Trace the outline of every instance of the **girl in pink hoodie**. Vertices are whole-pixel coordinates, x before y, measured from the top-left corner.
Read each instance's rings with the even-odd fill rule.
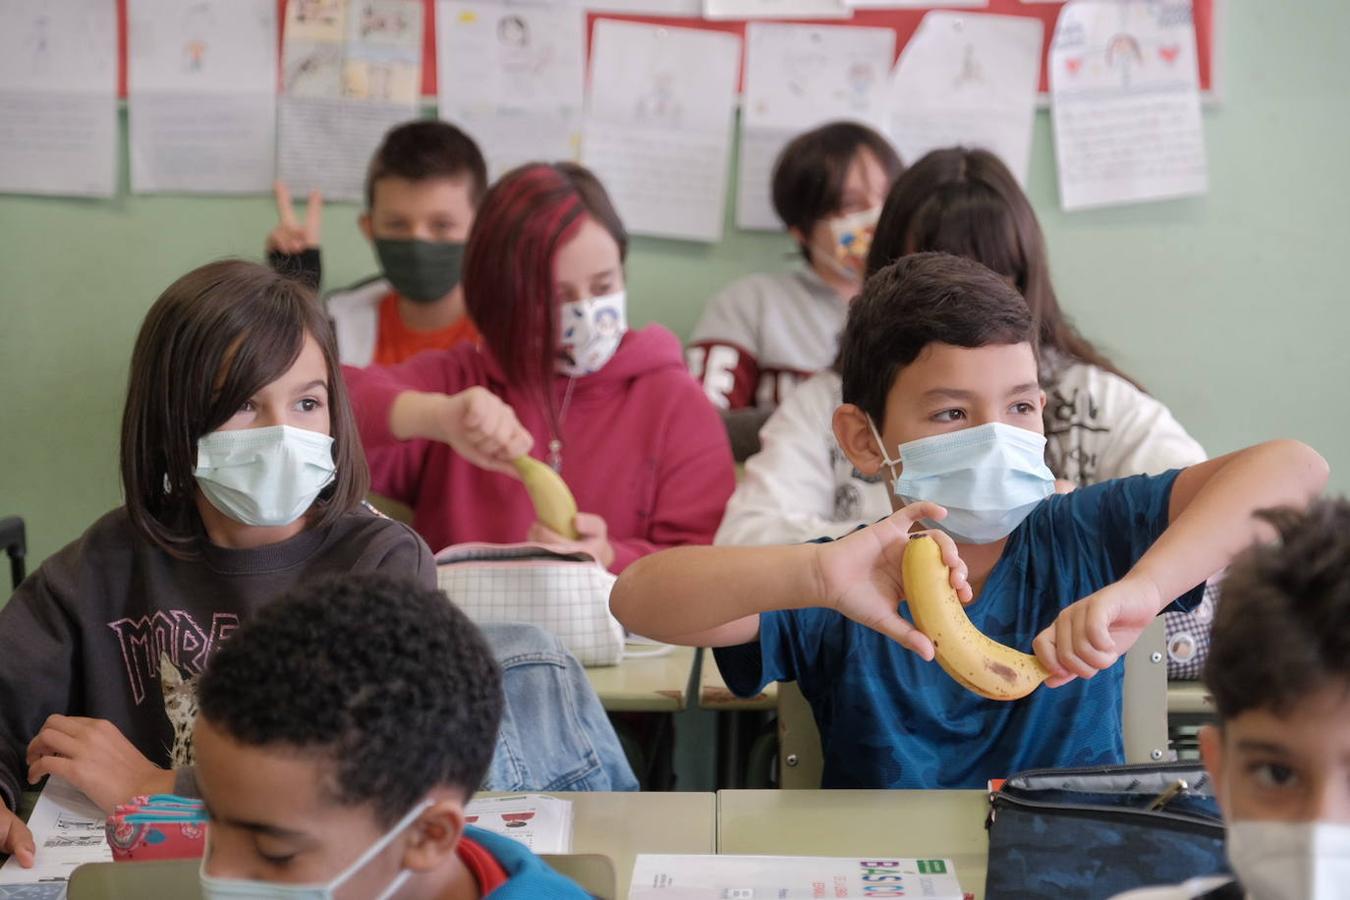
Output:
[[[467,311],[483,336],[481,344],[423,353],[396,367],[344,368],[371,470],[373,490],[412,506],[415,528],[434,549],[470,541],[506,543],[528,540],[588,551],[616,574],[640,556],[674,545],[710,543],[734,485],[733,460],[722,421],[686,370],[679,340],[659,324],[628,331],[623,267],[628,236],[603,187],[587,169],[571,164],[531,164],[507,174],[485,196],[466,252],[463,279]],[[570,542],[540,523],[509,461],[528,452],[550,463],[572,489],[581,511],[574,522],[581,540]]]

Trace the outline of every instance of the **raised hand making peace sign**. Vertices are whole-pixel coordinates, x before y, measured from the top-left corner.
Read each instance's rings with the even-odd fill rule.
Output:
[[[308,249],[317,249],[320,245],[322,212],[323,204],[321,192],[316,189],[309,192],[303,226],[297,219],[290,190],[282,181],[276,181],[273,186],[279,219],[279,223],[266,237],[265,250],[268,254],[277,253],[289,255],[299,254]]]

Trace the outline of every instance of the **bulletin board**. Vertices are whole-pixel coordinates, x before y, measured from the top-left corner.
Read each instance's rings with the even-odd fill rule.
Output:
[[[859,9],[847,20],[791,20],[822,27],[842,25],[891,28],[897,33],[897,55],[917,29],[925,13],[932,9],[947,9],[969,15],[993,14],[1018,16],[1042,20],[1045,31],[1042,54],[1041,91],[1048,91],[1045,59],[1062,2],[1027,3],[1022,0],[989,0],[985,8],[952,7],[937,3],[925,8],[882,10]],[[1218,7],[1224,0],[1192,0],[1197,41],[1197,55],[1201,90],[1209,94],[1215,93],[1218,85]],[[605,13],[588,15],[588,35],[596,18],[616,19],[677,27],[694,28],[744,35],[746,24],[744,20],[712,21],[698,18],[639,16]],[[435,37],[435,0],[422,0],[425,8],[423,51],[422,95],[435,98],[437,92]],[[126,0],[117,0],[119,27],[118,41],[119,53],[118,96],[126,98],[126,55],[127,49]],[[284,22],[286,0],[278,0],[278,22]]]

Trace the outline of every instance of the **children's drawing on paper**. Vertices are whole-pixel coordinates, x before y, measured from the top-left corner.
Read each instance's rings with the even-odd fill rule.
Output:
[[[289,40],[339,42],[344,36],[344,14],[346,6],[345,0],[290,0],[287,7],[286,35]]]
[[[283,78],[285,94],[295,97],[335,98],[341,95],[343,86],[342,75],[343,52],[341,43],[332,43],[287,42]]]
[[[183,39],[181,60],[186,73],[201,72],[205,66],[210,36],[216,26],[213,2],[195,2],[187,5],[182,11],[180,21],[180,33]]]
[[[673,70],[667,69],[655,69],[650,73],[648,86],[639,97],[636,107],[636,118],[640,122],[673,126],[679,125],[683,117],[684,110],[676,91],[677,77]]]

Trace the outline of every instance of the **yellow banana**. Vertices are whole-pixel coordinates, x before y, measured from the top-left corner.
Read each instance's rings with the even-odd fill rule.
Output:
[[[971,623],[950,583],[949,570],[942,560],[940,547],[932,537],[917,536],[910,539],[905,549],[902,562],[902,579],[907,601],[915,624],[934,644],[938,663],[952,678],[972,692],[992,700],[1016,700],[1028,695],[1046,679],[1049,673],[1035,657],[994,641],[982,633]]]
[[[522,456],[513,461],[533,505],[537,516],[542,523],[564,538],[575,540],[579,537],[574,524],[578,509],[572,493],[559,475],[547,464],[528,456]]]

